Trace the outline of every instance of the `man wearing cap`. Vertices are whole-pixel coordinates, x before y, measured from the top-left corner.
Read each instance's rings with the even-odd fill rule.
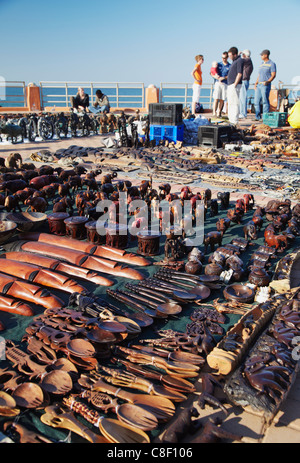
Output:
[[[251,57],[251,52],[247,49],[242,52],[241,56],[244,62],[244,66],[242,80],[242,85],[240,95],[240,118],[243,119],[247,117],[247,93],[249,88],[250,80],[251,75],[253,71],[253,65]]]
[[[256,120],[261,120],[262,115],[261,112],[261,101],[263,105],[263,113],[268,113],[270,106],[269,98],[271,87],[271,82],[275,79],[276,75],[276,64],[269,59],[270,54],[270,50],[263,50],[261,53],[261,57],[263,61],[259,69],[258,76],[254,87],[255,91],[255,98],[254,102],[255,110]]]
[[[242,80],[244,64],[243,59],[239,56],[237,47],[231,47],[228,52],[229,58],[232,62],[227,78],[227,91],[228,113],[228,118],[230,123],[234,125],[238,124],[239,114],[239,100],[240,92],[242,84]]]

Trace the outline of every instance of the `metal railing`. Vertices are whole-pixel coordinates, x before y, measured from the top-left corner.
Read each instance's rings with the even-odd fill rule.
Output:
[[[24,81],[7,81],[0,78],[0,106],[5,107],[19,107],[26,106],[26,87]]]
[[[160,84],[160,103],[182,103],[184,107],[192,103],[193,85],[192,83],[168,83],[164,82]],[[211,84],[204,83],[201,87],[200,101],[204,108],[212,108],[213,83]]]
[[[296,85],[288,84],[287,85],[280,81],[279,84],[279,89],[281,89],[288,90],[289,92],[288,98],[291,103],[293,103],[300,99],[300,85]]]
[[[192,90],[193,84],[191,83],[167,83],[165,82],[160,84],[160,103],[182,103],[183,107],[191,105],[192,101],[193,89]],[[213,99],[214,83],[203,83],[201,87],[200,96],[200,102],[203,106],[204,109],[212,109],[213,105]],[[254,84],[250,84],[248,91],[248,98],[249,102],[253,103],[254,99]],[[284,86],[285,88],[289,86]]]
[[[125,107],[144,108],[145,104],[145,90],[144,83],[101,82],[60,82],[54,81],[50,82],[40,81],[41,101],[42,107],[51,106],[62,106],[71,107],[71,97],[76,95],[78,87],[82,87],[89,96],[91,106],[95,100],[95,90],[100,89],[106,95],[108,96],[111,107]]]

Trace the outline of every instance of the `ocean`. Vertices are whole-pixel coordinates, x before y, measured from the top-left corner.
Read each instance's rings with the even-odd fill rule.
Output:
[[[145,107],[145,87],[143,83],[108,83],[104,84],[98,83],[88,83],[84,84],[80,83],[55,83],[42,83],[40,90],[42,105],[44,107],[64,107],[70,104],[70,97],[76,95],[78,86],[82,86],[90,97],[90,104],[94,101],[95,95],[95,91],[100,88],[109,98],[111,107],[137,108],[141,108]],[[185,106],[191,106],[192,100],[192,83],[184,83],[172,84],[165,83],[160,85],[160,103],[181,103]],[[26,106],[24,95],[25,90],[22,84],[7,83],[6,88],[0,81],[0,106],[5,107],[19,107]],[[204,83],[201,89],[200,102],[204,109],[212,109],[212,99],[213,85]],[[254,104],[254,90],[253,85],[249,87],[248,96],[248,105]],[[290,93],[289,99],[290,103],[294,103],[296,98],[300,96],[300,90]]]

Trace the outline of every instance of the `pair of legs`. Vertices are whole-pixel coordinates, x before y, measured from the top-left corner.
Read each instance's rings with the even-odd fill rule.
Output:
[[[221,117],[224,105],[224,100],[218,99],[216,100],[214,100],[213,107],[213,116]]]
[[[241,88],[241,84],[237,85],[231,84],[232,85],[228,85],[227,97],[228,103],[228,118],[230,123],[235,125],[238,123],[239,117],[239,100]]]
[[[200,98],[201,86],[198,84],[194,83],[193,85],[193,89],[192,106],[192,114],[195,115],[196,115],[196,104],[200,102]]]
[[[249,81],[244,80],[242,83],[242,85],[240,93],[240,117],[242,118],[246,118],[247,116],[247,94],[249,87]]]
[[[258,84],[255,91],[255,97],[254,101],[255,111],[255,115],[257,120],[260,120],[262,116],[261,111],[261,103],[263,106],[263,113],[268,113],[270,108],[269,95],[270,95],[271,85]]]
[[[95,113],[93,114],[104,113],[104,111],[107,113],[111,112],[110,111],[110,107],[106,105],[102,105],[104,106],[98,107],[90,106],[89,108],[90,112]]]
[[[227,84],[217,81],[214,86],[213,99],[214,100],[213,107],[213,116],[216,116],[221,117],[224,106],[224,103],[227,97]]]

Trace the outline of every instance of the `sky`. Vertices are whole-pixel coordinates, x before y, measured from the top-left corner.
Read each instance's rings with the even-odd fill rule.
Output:
[[[277,64],[277,76],[275,84],[280,80],[286,84],[291,84],[294,78],[300,75],[300,35],[299,30],[300,0],[251,0],[246,2],[239,0],[152,0],[148,2],[141,0],[52,0],[47,2],[39,0],[0,0],[0,33],[1,47],[0,74],[4,79],[38,83],[42,81],[109,82],[142,82],[147,86],[151,84],[159,87],[161,82],[192,83],[191,72],[195,63],[195,55],[204,54],[203,83],[211,83],[209,72],[212,61],[221,59],[222,52],[235,45],[239,50],[250,49],[254,66],[251,83],[255,82],[260,59],[260,52],[267,47],[271,52],[270,58]]]

